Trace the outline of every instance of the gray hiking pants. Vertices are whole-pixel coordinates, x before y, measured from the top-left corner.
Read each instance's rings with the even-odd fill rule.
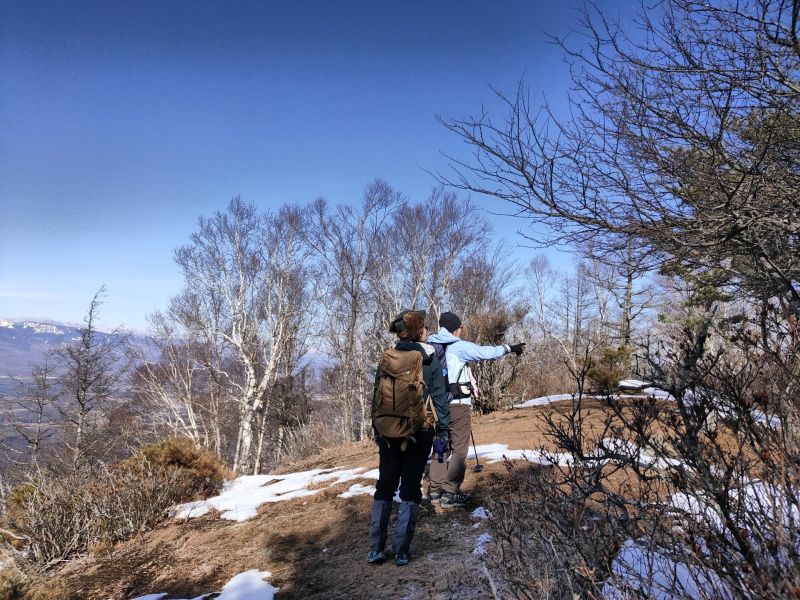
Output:
[[[458,492],[464,479],[471,432],[471,405],[449,404],[451,418],[450,429],[451,450],[445,454],[445,462],[439,463],[434,456],[431,461],[430,472],[430,483],[429,490],[450,493]]]

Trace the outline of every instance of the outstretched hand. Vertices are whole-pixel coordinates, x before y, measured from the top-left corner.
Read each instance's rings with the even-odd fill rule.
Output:
[[[510,350],[510,352],[515,354],[518,356],[522,354],[524,350],[524,346],[527,345],[523,342],[521,343],[513,344],[509,346]]]

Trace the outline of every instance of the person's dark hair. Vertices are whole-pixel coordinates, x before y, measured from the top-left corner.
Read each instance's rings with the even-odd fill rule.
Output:
[[[425,311],[404,310],[391,321],[389,329],[390,333],[395,333],[401,340],[416,341],[420,341],[425,324]]]

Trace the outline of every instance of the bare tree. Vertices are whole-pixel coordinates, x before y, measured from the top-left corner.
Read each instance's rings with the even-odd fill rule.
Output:
[[[514,97],[500,96],[510,109],[508,118],[497,125],[485,114],[476,119],[454,120],[444,123],[475,148],[475,161],[455,164],[455,176],[445,178],[458,187],[478,191],[505,200],[531,220],[548,225],[539,241],[579,246],[593,242],[597,251],[612,253],[630,250],[644,268],[659,267],[693,272],[713,270],[717,281],[747,291],[765,290],[800,313],[798,250],[800,211],[796,199],[800,84],[798,80],[797,3],[789,0],[759,0],[745,5],[689,0],[671,0],[641,15],[641,35],[627,36],[623,28],[607,20],[593,4],[585,8],[583,23],[587,46],[574,48],[565,40],[559,40],[571,65],[574,85],[572,119],[559,122],[548,109],[534,107],[522,84]]]
[[[377,180],[364,189],[360,207],[339,206],[331,212],[323,199],[316,200],[309,208],[310,226],[305,228],[305,238],[312,248],[320,265],[319,276],[323,317],[319,324],[320,335],[334,365],[325,371],[325,382],[342,420],[342,429],[345,439],[363,439],[369,431],[368,414],[369,389],[371,385],[371,372],[375,357],[368,347],[369,336],[366,328],[372,325],[370,317],[375,311],[374,291],[369,285],[369,278],[381,256],[378,245],[382,237],[387,236],[387,224],[392,212],[401,201],[401,196],[383,181]]]
[[[473,252],[458,263],[457,270],[453,277],[448,289],[447,299],[449,304],[448,309],[462,315],[498,313],[506,311],[511,303],[508,297],[516,278],[516,263],[512,260],[510,251],[502,242],[485,246],[481,250]]]
[[[178,335],[173,324],[160,313],[154,313],[149,320],[154,331],[152,340],[159,352],[159,359],[155,362],[147,360],[142,356],[141,363],[133,374],[132,385],[138,397],[145,405],[152,420],[165,428],[173,436],[187,437],[199,445],[220,450],[219,443],[220,431],[218,411],[208,410],[202,404],[206,371],[200,353],[191,340]]]
[[[56,379],[50,359],[46,357],[42,365],[34,367],[31,372],[31,383],[21,386],[20,393],[20,399],[15,402],[25,416],[24,422],[16,422],[13,427],[25,444],[26,448],[23,454],[28,461],[27,468],[31,471],[37,471],[40,466],[41,456],[47,442],[56,432],[53,426],[53,408],[58,397]]]
[[[100,456],[113,444],[113,440],[91,435],[101,425],[104,410],[110,408],[109,403],[120,391],[119,387],[129,364],[128,338],[119,328],[106,335],[97,330],[98,313],[105,293],[104,285],[93,297],[81,328],[79,339],[54,351],[54,363],[59,372],[59,380],[63,401],[58,405],[68,432],[64,440],[70,455],[69,466],[73,472],[87,464],[91,459]]]
[[[800,372],[797,359],[797,325],[800,314],[800,205],[797,201],[800,116],[800,3],[795,0],[755,0],[751,2],[668,0],[641,14],[635,31],[629,33],[590,3],[583,12],[583,46],[559,39],[573,74],[570,118],[558,121],[546,107],[534,107],[523,84],[514,97],[502,97],[510,111],[502,123],[487,116],[445,123],[476,150],[472,161],[457,163],[450,184],[499,198],[547,229],[538,242],[593,248],[593,255],[622,268],[621,339],[631,339],[635,309],[632,280],[653,268],[680,281],[686,297],[669,330],[647,347],[648,373],[672,393],[670,402],[624,402],[612,394],[605,403],[606,419],[589,429],[579,402],[548,421],[555,444],[573,455],[573,461],[550,486],[549,504],[563,510],[552,526],[565,525],[573,508],[601,508],[599,516],[622,538],[648,540],[646,551],[679,562],[712,597],[785,598],[797,585],[798,512],[797,471],[800,430]],[[624,590],[643,597],[661,593],[651,571]],[[603,581],[611,553],[598,564],[590,552],[580,569],[595,576],[587,585]],[[674,578],[666,592],[675,598],[692,595]],[[585,373],[589,355],[574,373]],[[580,322],[574,309],[570,323]]]
[[[296,211],[286,208],[275,215],[260,216],[253,205],[246,204],[237,197],[231,201],[226,212],[217,212],[212,218],[199,218],[199,231],[191,236],[191,243],[176,250],[175,260],[183,272],[186,288],[171,303],[169,315],[191,335],[207,344],[208,366],[234,395],[239,408],[239,425],[233,463],[235,470],[242,473],[257,472],[259,461],[258,429],[256,423],[269,409],[269,389],[279,375],[279,365],[290,347],[291,338],[296,332],[292,325],[301,323],[306,308],[299,294],[306,284],[306,250],[291,221],[297,218]]]
[[[529,299],[531,308],[530,317],[532,321],[531,326],[535,341],[544,341],[553,334],[554,326],[552,315],[549,306],[553,291],[560,276],[559,271],[553,267],[545,255],[539,254],[532,258],[523,271],[525,282],[525,291]]]
[[[460,291],[461,283],[458,278],[473,261],[482,259],[488,252],[487,246],[491,236],[491,227],[471,202],[441,188],[435,188],[425,202],[416,204],[406,203],[394,213],[388,255],[392,259],[388,266],[396,271],[398,263],[404,267],[399,271],[406,275],[399,288],[394,291],[404,299],[399,304],[427,309],[432,320],[437,320],[446,304],[449,310]]]

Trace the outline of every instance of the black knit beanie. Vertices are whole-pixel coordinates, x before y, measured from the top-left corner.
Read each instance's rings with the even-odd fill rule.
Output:
[[[452,333],[462,326],[462,322],[460,318],[455,314],[451,312],[442,313],[439,319],[439,325],[447,330]]]

